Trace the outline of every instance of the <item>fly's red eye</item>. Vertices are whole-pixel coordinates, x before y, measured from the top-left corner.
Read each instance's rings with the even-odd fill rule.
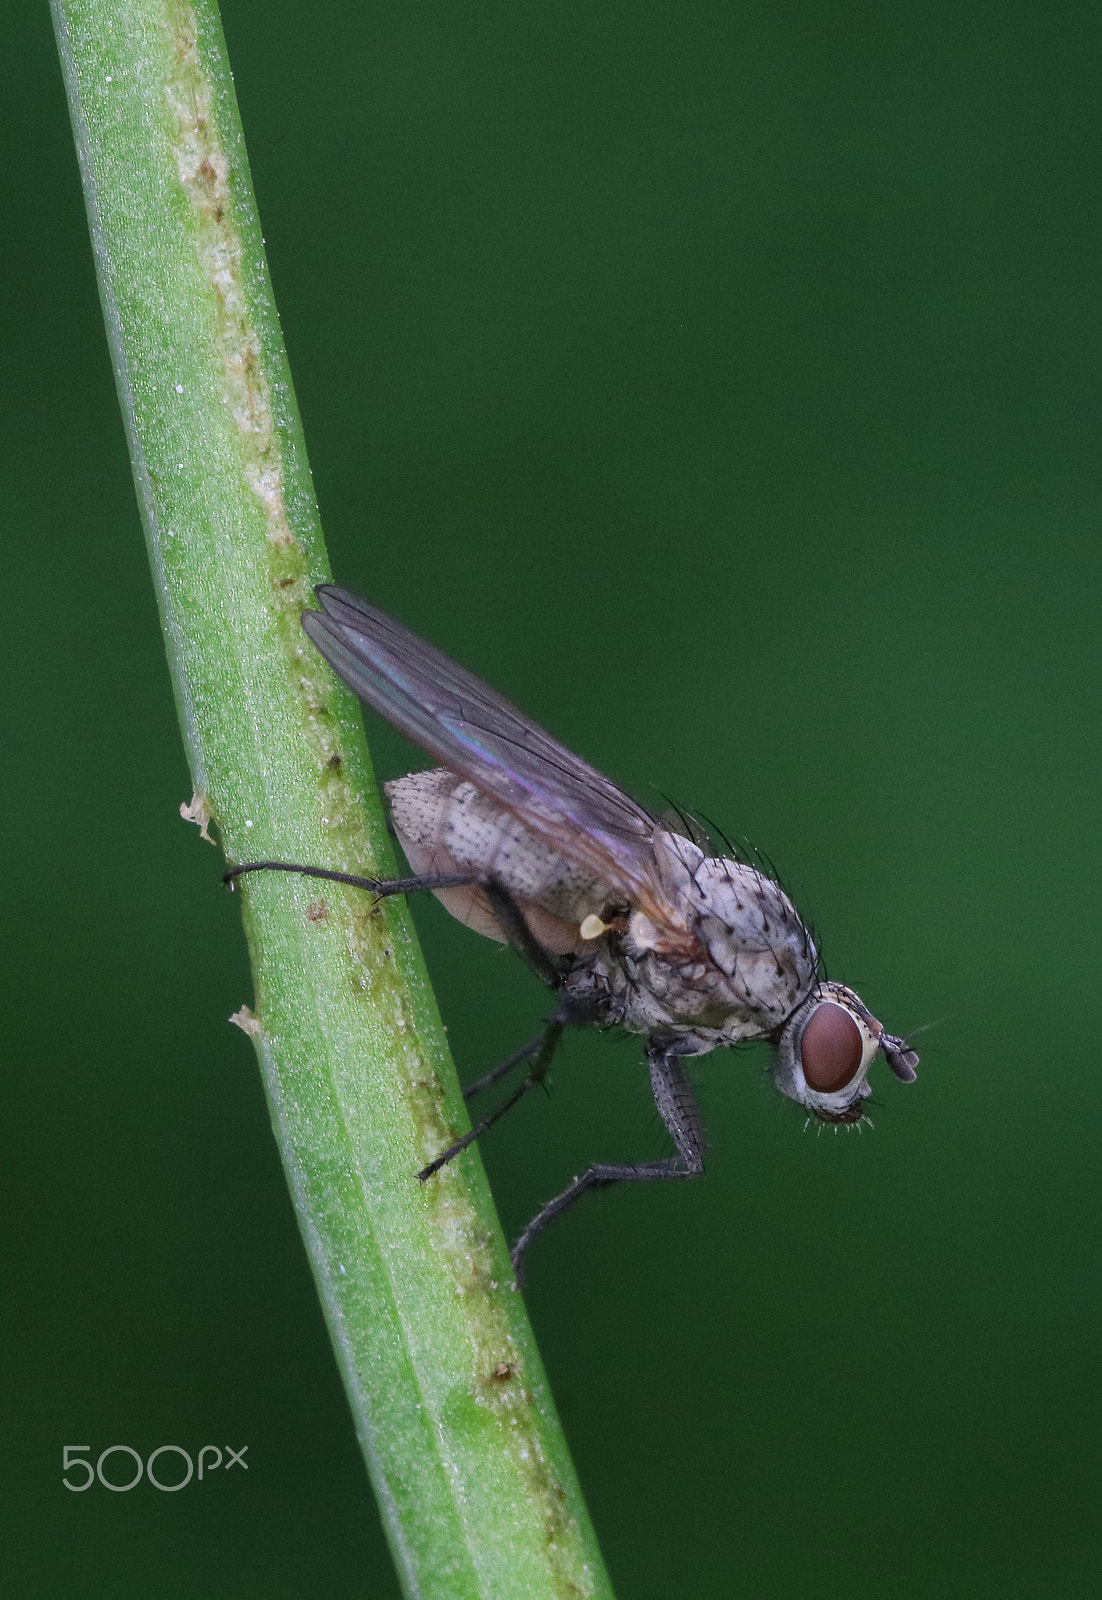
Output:
[[[863,1052],[863,1040],[860,1030],[851,1015],[838,1004],[824,1002],[818,1006],[803,1031],[801,1041],[801,1060],[805,1078],[810,1088],[821,1093],[836,1092],[849,1084],[860,1068]]]

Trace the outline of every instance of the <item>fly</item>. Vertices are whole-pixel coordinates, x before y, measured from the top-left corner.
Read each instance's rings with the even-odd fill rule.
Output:
[[[429,889],[460,922],[514,949],[557,997],[554,1009],[541,1034],[463,1092],[470,1098],[527,1062],[524,1080],[494,1111],[419,1173],[427,1181],[545,1078],[564,1029],[574,1026],[619,1027],[643,1036],[654,1101],[675,1147],[672,1156],[634,1163],[595,1162],[536,1213],[511,1251],[518,1283],[530,1241],[586,1191],[619,1182],[683,1179],[703,1173],[703,1134],[685,1060],[756,1038],[774,1044],[774,1086],[824,1124],[859,1124],[868,1094],[867,1071],[878,1052],[901,1081],[914,1082],[919,1058],[905,1040],[888,1034],[851,988],[819,977],[819,951],[789,898],[772,878],[744,860],[708,854],[685,832],[667,826],[540,728],[497,692],[371,604],[336,584],[315,590],[322,610],[303,613],[303,629],[339,678],[359,697],[440,764],[385,784],[393,825],[414,875],[397,880],[375,880],[315,867],[265,861],[233,867],[226,879],[257,870],[291,871],[361,887],[378,896]]]

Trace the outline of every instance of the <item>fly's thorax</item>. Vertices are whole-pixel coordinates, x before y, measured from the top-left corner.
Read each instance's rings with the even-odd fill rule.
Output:
[[[435,768],[386,783],[395,832],[412,869],[419,874],[448,874],[467,871],[494,878],[514,896],[538,942],[552,954],[570,954],[584,946],[578,929],[588,916],[599,915],[609,900],[608,890],[553,850],[499,804],[447,769]],[[434,891],[449,912],[477,932],[503,943],[506,939],[481,888],[475,885]]]
[[[638,909],[630,916],[624,953],[638,962],[649,956],[651,970],[664,961],[669,969],[664,987],[679,986],[686,994],[681,1010],[692,1009],[691,995],[696,994],[699,1019],[710,1027],[726,1028],[726,1043],[771,1032],[790,1014],[813,984],[817,963],[816,947],[789,899],[776,883],[746,864],[731,859],[707,857],[695,844],[679,835],[659,831],[653,841],[659,878],[671,906],[671,924],[685,928],[685,938],[677,942]]]
[[[777,1089],[826,1123],[859,1123],[863,1114],[863,1102],[871,1093],[866,1074],[882,1043],[883,1027],[854,992],[839,982],[823,981],[786,1022],[779,1037],[774,1079]]]
[[[631,951],[627,939],[604,946],[589,957],[589,965],[599,973],[619,1008],[621,1024],[631,1032],[645,1034],[656,1033],[694,1034],[708,1042],[700,1048],[713,1048],[759,1037],[770,1029],[757,1007],[735,1000],[723,975],[711,963],[680,960],[647,951]]]

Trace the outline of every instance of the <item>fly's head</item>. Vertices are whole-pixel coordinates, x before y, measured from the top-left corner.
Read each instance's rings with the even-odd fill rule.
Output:
[[[773,1076],[777,1089],[829,1125],[860,1123],[864,1101],[871,1093],[866,1074],[877,1053],[882,1051],[892,1072],[903,1082],[913,1082],[917,1076],[918,1056],[902,1039],[888,1035],[854,992],[838,982],[824,981],[802,1002],[784,1024],[777,1037],[778,1054]]]

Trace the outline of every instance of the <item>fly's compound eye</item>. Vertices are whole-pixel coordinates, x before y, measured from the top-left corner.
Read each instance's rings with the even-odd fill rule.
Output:
[[[845,1088],[862,1068],[865,1042],[861,1031],[852,1015],[840,1005],[833,1002],[823,1002],[817,1006],[804,1028],[800,1040],[800,1058],[805,1080],[812,1090],[824,1094],[837,1092]]]
[[[828,1124],[860,1123],[863,1103],[871,1092],[865,1075],[885,1039],[889,1049],[907,1050],[905,1042],[884,1036],[882,1027],[852,990],[837,982],[824,980],[792,1015],[777,1036],[777,1055],[774,1065],[774,1082],[779,1091]],[[911,1063],[899,1062],[906,1069]]]

